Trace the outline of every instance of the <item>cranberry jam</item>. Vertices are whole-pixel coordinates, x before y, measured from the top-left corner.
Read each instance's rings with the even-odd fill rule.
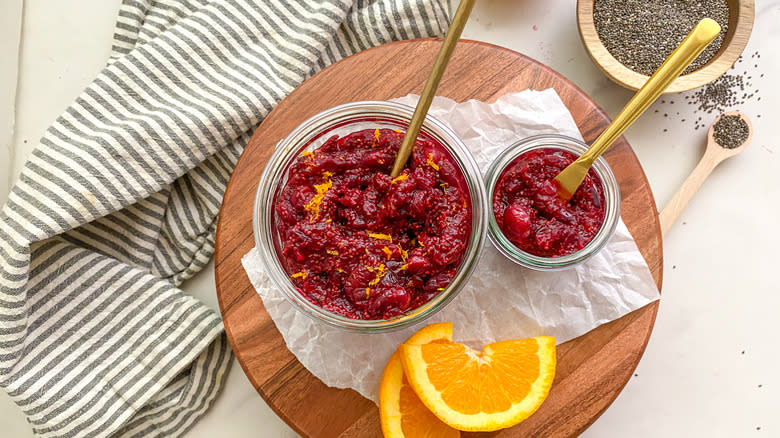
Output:
[[[606,209],[605,197],[602,182],[594,170],[590,169],[584,181],[569,201],[561,200],[552,179],[563,169],[576,159],[576,155],[568,151],[549,148],[531,149],[519,155],[505,168],[498,178],[492,200],[495,219],[503,234],[518,248],[533,255],[545,257],[561,257],[583,249],[596,235],[604,222]]]
[[[283,267],[297,290],[308,300],[326,310],[355,319],[372,320],[393,318],[426,303],[447,287],[463,261],[472,229],[471,202],[465,177],[449,152],[436,141],[418,138],[407,166],[396,179],[389,176],[393,162],[404,135],[401,131],[386,129],[368,129],[330,138],[316,150],[303,152],[289,168],[286,182],[275,199],[276,229],[280,237],[280,256]]]

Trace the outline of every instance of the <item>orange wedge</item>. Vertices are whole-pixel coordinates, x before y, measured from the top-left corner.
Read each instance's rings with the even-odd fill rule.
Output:
[[[386,438],[456,438],[460,436],[460,432],[450,427],[441,421],[426,408],[417,396],[403,373],[403,369],[398,350],[391,357],[384,370],[380,385],[380,416],[382,430]],[[452,322],[428,325],[410,337],[405,343],[409,344],[427,344],[433,342],[452,342]]]
[[[554,338],[546,336],[497,342],[487,345],[479,352],[461,344],[449,342],[431,343],[420,345],[402,344],[399,349],[404,374],[424,405],[440,419],[452,427],[467,431],[492,431],[515,425],[528,417],[537,410],[548,394],[555,374],[556,356]]]

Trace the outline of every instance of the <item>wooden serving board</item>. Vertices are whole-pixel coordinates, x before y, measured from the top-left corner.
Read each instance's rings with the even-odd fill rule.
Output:
[[[278,415],[304,437],[381,437],[378,408],[355,391],[329,388],[305,369],[289,351],[242,268],[240,260],[254,245],[252,226],[253,203],[259,178],[275,144],[305,119],[332,106],[357,100],[383,100],[421,91],[440,44],[438,40],[429,39],[393,43],[367,50],[324,69],[296,89],[271,112],[254,134],[239,160],[226,191],[216,233],[216,288],[227,334],[243,370],[257,390]],[[558,347],[558,366],[555,381],[548,398],[535,414],[514,428],[488,434],[465,433],[464,436],[539,437],[574,436],[583,431],[609,406],[630,378],[643,353],[653,326],[658,306],[656,302]],[[572,114],[586,141],[591,142],[608,124],[609,118],[583,91],[549,68],[523,55],[497,46],[463,40],[456,48],[437,94],[461,101],[472,99],[490,102],[507,93],[525,90],[554,88]],[[622,197],[622,217],[646,261],[660,290],[662,279],[662,243],[657,211],[649,185],[637,158],[622,136],[605,155],[620,184]]]

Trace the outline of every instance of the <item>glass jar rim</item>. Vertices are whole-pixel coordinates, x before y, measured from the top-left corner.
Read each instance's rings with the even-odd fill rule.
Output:
[[[314,115],[299,125],[286,137],[278,143],[262,173],[256,194],[253,215],[253,227],[255,243],[269,278],[282,294],[297,310],[318,321],[347,330],[367,332],[389,331],[402,328],[425,319],[440,310],[452,300],[467,282],[477,263],[487,235],[488,205],[484,182],[475,160],[464,144],[448,126],[430,115],[426,116],[421,132],[434,138],[446,148],[462,171],[470,192],[472,211],[472,230],[465,256],[455,276],[446,288],[426,303],[402,315],[390,319],[372,320],[354,319],[328,311],[306,299],[293,285],[278,258],[273,226],[273,201],[290,164],[300,152],[311,147],[312,141],[323,136],[323,130],[335,126],[342,127],[357,119],[371,118],[379,122],[408,124],[414,111],[412,107],[398,103],[383,101],[359,101],[336,106]]]
[[[492,203],[495,187],[500,176],[506,168],[515,158],[528,151],[546,148],[561,149],[580,155],[590,147],[586,143],[573,137],[557,134],[542,134],[521,139],[505,149],[493,160],[486,174],[487,194],[491,206],[488,219],[489,239],[498,250],[507,258],[520,265],[534,270],[551,271],[571,268],[587,260],[604,248],[614,233],[620,218],[620,188],[616,178],[606,160],[602,157],[597,158],[592,167],[601,180],[605,198],[605,218],[598,232],[585,247],[573,253],[558,257],[545,257],[532,254],[518,248],[504,235],[497,223],[492,207]]]

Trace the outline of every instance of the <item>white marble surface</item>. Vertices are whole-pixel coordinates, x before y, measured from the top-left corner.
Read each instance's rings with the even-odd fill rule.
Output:
[[[656,327],[634,376],[611,407],[583,435],[589,437],[651,437],[682,436],[707,437],[780,436],[780,378],[777,372],[780,356],[775,335],[778,331],[776,309],[780,308],[780,289],[774,273],[780,260],[780,193],[773,177],[780,174],[780,142],[773,129],[780,113],[776,103],[780,98],[778,44],[780,40],[780,1],[757,0],[757,21],[746,54],[761,52],[758,68],[766,77],[753,79],[763,99],[750,101],[739,108],[753,118],[756,135],[748,151],[718,167],[664,240],[664,286]],[[98,73],[107,59],[118,0],[25,0],[15,110],[10,99],[0,101],[0,116],[15,114],[15,131],[0,118],[0,142],[10,138],[10,148],[0,147],[0,202],[7,197],[6,181],[15,178],[23,162],[46,127]],[[590,61],[577,35],[574,0],[479,0],[463,36],[509,47],[544,62],[576,83],[613,117],[632,94],[608,81]],[[681,104],[684,96],[676,96],[655,104],[626,134],[644,168],[660,209],[690,172],[703,152],[705,131],[693,129],[692,106]],[[278,418],[254,390],[236,362],[225,389],[212,410],[188,433],[187,437],[293,437],[298,436]],[[0,4],[0,37],[0,95],[14,88],[15,45],[7,40],[20,0],[3,0]],[[33,436],[20,411],[0,390],[0,436],[21,437]],[[216,308],[213,273],[210,267],[183,287]]]

